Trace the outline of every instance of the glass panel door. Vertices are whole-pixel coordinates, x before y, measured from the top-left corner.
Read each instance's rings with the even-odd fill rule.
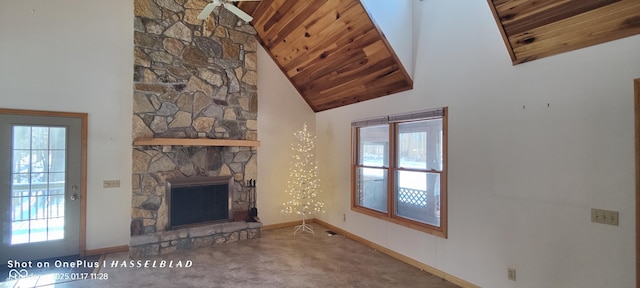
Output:
[[[79,254],[80,250],[80,190],[82,178],[82,118],[4,114],[0,115],[0,264],[10,260],[24,261]]]

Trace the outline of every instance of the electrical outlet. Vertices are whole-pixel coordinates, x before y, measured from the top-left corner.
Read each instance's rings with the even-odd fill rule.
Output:
[[[346,222],[346,213],[343,213],[343,222]]]
[[[120,180],[104,180],[103,183],[103,188],[116,188],[120,187]]]
[[[595,223],[608,224],[608,225],[619,226],[619,213],[618,211],[614,211],[601,209],[592,208],[591,211],[591,221]]]
[[[512,268],[508,268],[508,272],[507,275],[508,273],[507,277],[508,275],[508,280],[516,281],[516,269]]]

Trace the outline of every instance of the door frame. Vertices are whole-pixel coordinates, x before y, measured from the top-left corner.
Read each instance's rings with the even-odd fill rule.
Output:
[[[0,108],[0,114],[28,116],[62,117],[67,118],[79,118],[81,121],[81,166],[80,201],[80,207],[79,248],[78,254],[82,257],[84,257],[86,253],[86,217],[87,203],[86,199],[87,185],[87,147],[88,117],[88,113],[65,112],[34,110],[8,109]]]
[[[640,288],[640,78],[634,79],[634,100],[635,146],[635,180],[636,184],[635,190],[636,229],[635,233],[636,241],[636,272],[635,270],[636,278],[636,287]]]

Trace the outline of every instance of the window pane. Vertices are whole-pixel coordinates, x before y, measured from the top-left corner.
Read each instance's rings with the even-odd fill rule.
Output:
[[[66,128],[62,127],[51,127],[50,130],[50,149],[65,149],[66,147]]]
[[[381,125],[379,126],[372,126],[359,128],[359,151],[358,164],[365,166],[384,167],[388,167],[389,159],[388,155],[389,139],[389,129],[388,125]]]
[[[60,194],[56,195],[51,195],[50,198],[50,202],[51,202],[49,207],[50,211],[50,216],[51,218],[62,217],[64,216],[64,194]]]
[[[442,119],[433,119],[427,120],[403,123],[398,124],[398,148],[397,148],[399,167],[413,169],[442,170]]]
[[[49,181],[53,183],[60,184],[64,184],[65,180],[65,173],[63,172],[61,173],[50,173],[49,176]]]
[[[357,173],[356,194],[356,200],[358,205],[364,207],[387,213],[387,207],[387,175],[388,171],[385,169],[367,168],[358,167],[356,173]]]
[[[29,126],[19,126],[15,125],[17,126],[13,126],[13,149],[30,149],[31,147],[31,127]]]
[[[31,173],[30,180],[31,185],[31,189],[42,189],[42,187],[46,187],[48,182],[48,176],[50,176],[46,173]]]
[[[50,195],[55,196],[59,195],[63,195],[64,197],[65,190],[64,192],[65,185],[64,180],[60,181],[51,181],[48,183],[49,187],[49,191]],[[56,176],[56,174],[52,174],[52,176]],[[64,173],[60,176],[64,177]]]
[[[42,149],[35,150],[35,149],[31,151],[31,166],[32,172],[48,172],[49,167],[49,150],[40,150]]]
[[[65,150],[52,150],[50,151],[49,152],[49,157],[51,160],[49,170],[50,168],[50,172],[65,172],[66,166]]]
[[[12,171],[14,171],[14,173],[30,173],[31,171],[30,150],[19,150],[15,149],[17,150],[13,150],[12,165]]]
[[[28,211],[29,196],[23,196],[21,197],[14,197],[13,200],[13,208],[12,213],[13,211],[12,217],[13,221],[19,221],[28,219],[28,215],[25,215],[24,211]]]
[[[30,173],[15,173],[13,174],[12,175],[12,185],[15,185],[20,184],[25,185],[28,187],[30,180]]]
[[[42,127],[32,126],[31,131],[32,129],[32,136],[31,134],[32,140],[31,139],[32,143],[31,149],[48,149],[49,147],[49,127]]]
[[[397,171],[398,184],[396,188],[396,215],[439,227],[440,225],[440,173],[435,173],[404,171]]]

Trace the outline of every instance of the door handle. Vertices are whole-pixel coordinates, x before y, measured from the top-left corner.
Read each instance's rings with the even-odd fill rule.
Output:
[[[80,196],[76,193],[72,194],[74,195],[71,195],[70,199],[73,201],[78,199],[79,197]],[[77,185],[73,185],[71,188],[71,190],[75,192],[76,191],[78,190],[78,186]]]

